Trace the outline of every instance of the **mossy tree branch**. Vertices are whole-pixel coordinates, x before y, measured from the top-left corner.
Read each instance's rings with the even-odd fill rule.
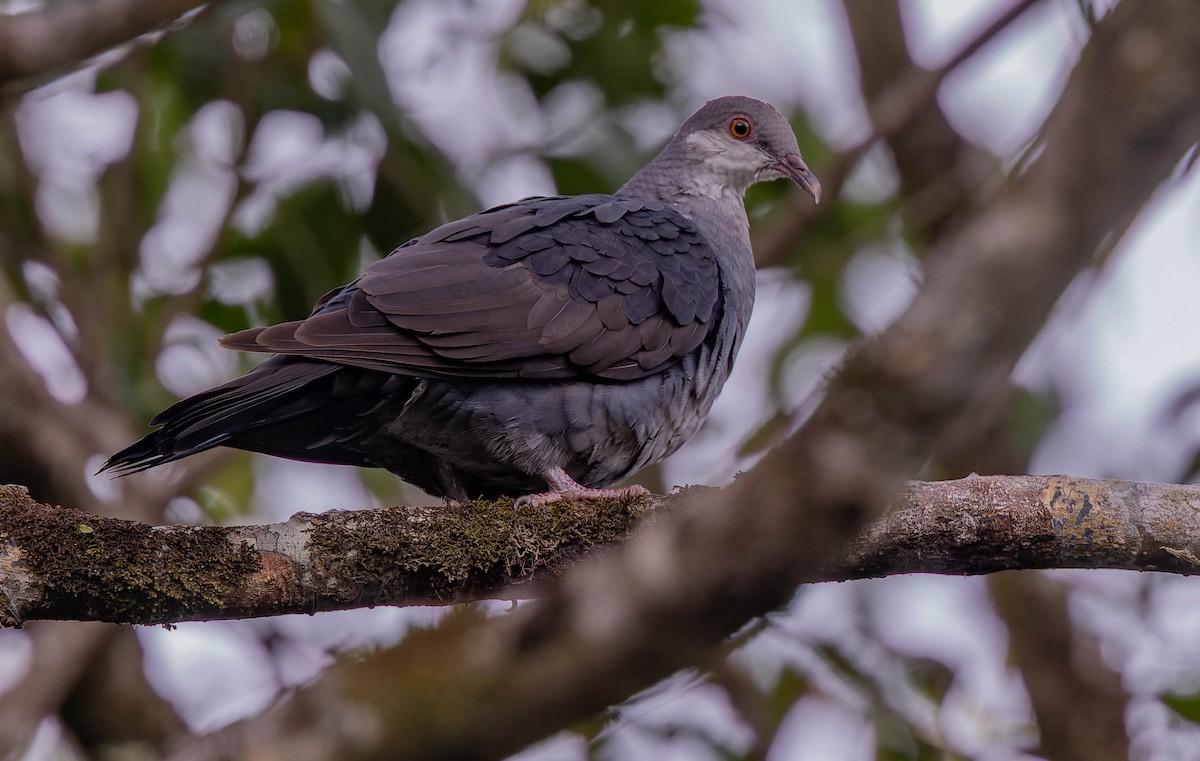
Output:
[[[235,527],[157,526],[40,504],[18,486],[0,486],[0,625],[11,626],[38,619],[71,619],[143,624],[266,616],[385,605],[447,604],[493,597],[521,597],[515,586],[559,575],[579,556],[601,545],[626,539],[639,519],[654,512],[662,501],[610,500],[576,504],[566,503],[535,510],[513,508],[511,501],[472,501],[453,507],[408,507],[295,515],[283,523]]]
[[[297,515],[283,523],[235,527],[152,526],[39,504],[18,487],[0,486],[0,623],[11,626],[33,619],[60,618],[142,624],[264,616],[383,605],[448,604],[482,599],[529,597],[534,582],[552,582],[584,556],[628,538],[639,522],[687,507],[703,489],[669,497],[560,504],[534,510],[514,508],[508,501],[474,502],[454,507],[407,507]],[[1114,568],[1195,574],[1200,568],[1200,487],[1058,477],[994,476],[943,482],[913,482],[897,496],[887,517],[869,528],[839,559],[809,576],[808,581],[844,580],[917,572],[975,574],[1018,568]]]

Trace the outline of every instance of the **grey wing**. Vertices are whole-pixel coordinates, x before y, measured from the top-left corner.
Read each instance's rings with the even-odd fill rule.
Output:
[[[222,341],[229,348],[301,356],[403,375],[476,378],[565,378],[583,376],[625,381],[647,376],[695,350],[717,323],[720,307],[719,271],[711,249],[690,221],[670,208],[653,201],[594,195],[530,199],[443,225],[367,268],[358,281],[327,295],[306,320],[242,331]]]

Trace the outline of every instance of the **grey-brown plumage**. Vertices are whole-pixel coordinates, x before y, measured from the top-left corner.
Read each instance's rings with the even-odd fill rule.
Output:
[[[102,469],[125,474],[222,445],[307,461],[383,467],[435,495],[458,500],[469,496],[530,495],[533,503],[594,492],[675,451],[699,429],[729,372],[753,305],[754,271],[742,195],[750,183],[788,176],[819,199],[820,186],[804,164],[788,122],[769,105],[743,96],[712,100],[687,120],[661,153],[614,194],[525,199],[442,225],[372,265],[355,282],[326,294],[306,320],[247,330],[222,339],[227,348],[276,354],[247,375],[174,404],[151,422],[162,427],[111,458]]]

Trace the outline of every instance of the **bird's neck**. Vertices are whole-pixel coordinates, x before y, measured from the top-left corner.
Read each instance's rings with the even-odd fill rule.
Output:
[[[749,229],[742,189],[729,188],[727,192],[713,192],[694,180],[694,164],[689,168],[689,161],[669,150],[665,150],[617,191],[615,195],[657,200],[669,205],[689,219],[717,252],[724,252],[717,257],[725,287],[732,290],[730,302],[743,312],[734,315],[738,336],[744,330],[754,298],[755,269],[749,238]]]
[[[617,191],[617,195],[651,198],[674,204],[681,197],[699,196],[720,201],[741,207],[745,189],[742,179],[728,167],[723,166],[717,153],[699,155],[694,148],[689,152],[686,139],[677,138],[673,140],[652,160],[636,173]]]
[[[732,306],[735,325],[734,332],[738,339],[747,326],[754,299],[755,285],[755,266],[749,236],[749,225],[742,196],[738,194],[734,199],[716,198],[699,195],[683,195],[669,202],[692,221],[717,252],[725,252],[717,258],[722,275],[722,287],[727,290],[726,303]]]
[[[749,247],[749,228],[744,205],[744,187],[724,182],[713,172],[697,171],[694,158],[689,159],[672,143],[621,187],[615,195],[656,200],[668,204],[689,218],[709,240],[720,245],[739,244]]]

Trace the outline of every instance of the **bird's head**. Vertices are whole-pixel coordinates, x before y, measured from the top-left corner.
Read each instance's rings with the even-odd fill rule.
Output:
[[[822,187],[802,158],[792,127],[783,115],[767,103],[744,96],[726,96],[709,101],[682,125],[672,140],[672,146],[684,159],[691,169],[690,183],[693,191],[708,195],[720,195],[731,191],[740,195],[755,182],[784,178],[792,179],[819,203]]]

